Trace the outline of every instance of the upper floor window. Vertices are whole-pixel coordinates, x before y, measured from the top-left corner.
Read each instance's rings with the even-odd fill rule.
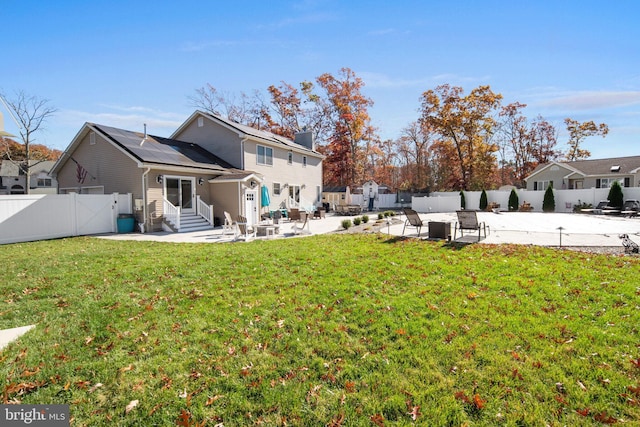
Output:
[[[37,181],[37,186],[40,187],[50,187],[52,186],[52,182],[51,178],[38,178]]]
[[[265,146],[258,145],[257,148],[257,162],[258,164],[267,165],[273,165],[273,149]]]
[[[303,156],[302,161],[302,166],[305,167],[307,166],[307,156]]]
[[[293,156],[292,152],[288,152],[288,154],[287,163],[291,165],[293,162]]]

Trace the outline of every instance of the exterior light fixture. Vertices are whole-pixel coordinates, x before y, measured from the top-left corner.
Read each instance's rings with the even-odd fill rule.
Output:
[[[204,181],[204,179],[200,177],[198,180],[198,184],[201,185],[203,185]]]
[[[156,178],[156,182],[160,184],[163,182],[163,175],[158,175]]]

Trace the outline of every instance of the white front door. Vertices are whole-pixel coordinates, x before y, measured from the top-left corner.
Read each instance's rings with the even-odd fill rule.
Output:
[[[258,223],[257,190],[245,190],[244,201],[244,215],[247,219],[247,222],[252,225]]]
[[[195,213],[195,178],[185,177],[165,177],[165,196],[169,202],[176,206],[181,207],[181,211],[184,213]]]

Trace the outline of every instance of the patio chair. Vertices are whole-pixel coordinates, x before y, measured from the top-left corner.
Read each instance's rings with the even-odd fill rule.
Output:
[[[256,237],[256,227],[249,224],[246,217],[239,215],[237,218],[236,224],[235,235],[235,239],[242,237],[247,241],[252,238]]]
[[[293,230],[294,235],[301,234],[311,234],[310,227],[310,215],[305,212],[299,212],[300,217],[299,220],[294,223],[292,227],[292,232]],[[298,222],[302,222],[301,226]]]
[[[300,210],[296,208],[291,208],[288,212],[288,217],[290,221],[299,221],[301,218],[300,214]]]
[[[608,200],[601,200],[595,208],[589,208],[581,209],[581,212],[586,212],[596,214],[601,214],[603,213],[603,209],[607,207],[609,202]]]
[[[626,200],[623,206],[621,213],[627,217],[637,217],[640,211],[640,201],[632,199],[627,199],[629,200]]]
[[[230,214],[226,211],[224,211],[223,233],[223,235],[226,234],[235,234],[235,224]]]
[[[403,211],[406,217],[403,229],[403,236],[407,225],[412,226],[417,228],[418,236],[419,238],[421,231],[421,227],[425,225],[425,224],[420,218],[416,211],[409,208],[404,208]]]
[[[461,236],[462,238],[464,230],[469,230],[478,231],[478,242],[481,238],[481,232],[483,232],[486,239],[488,227],[484,222],[479,222],[476,211],[460,210],[456,211],[458,220],[455,224],[454,233],[454,240],[456,239],[457,231],[460,230]]]
[[[282,219],[282,214],[280,210],[276,210],[273,215],[273,222],[275,225],[279,224],[281,219]]]

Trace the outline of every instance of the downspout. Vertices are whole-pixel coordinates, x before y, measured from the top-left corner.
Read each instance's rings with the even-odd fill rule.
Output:
[[[250,137],[246,136],[241,140],[241,151],[240,168],[241,170],[245,170],[245,160],[244,162],[245,157],[245,153],[244,144],[248,139]]]
[[[147,220],[147,192],[146,185],[148,173],[152,170],[148,167],[142,174],[142,188],[143,210],[143,223],[139,225],[141,233],[145,233],[146,224]]]

